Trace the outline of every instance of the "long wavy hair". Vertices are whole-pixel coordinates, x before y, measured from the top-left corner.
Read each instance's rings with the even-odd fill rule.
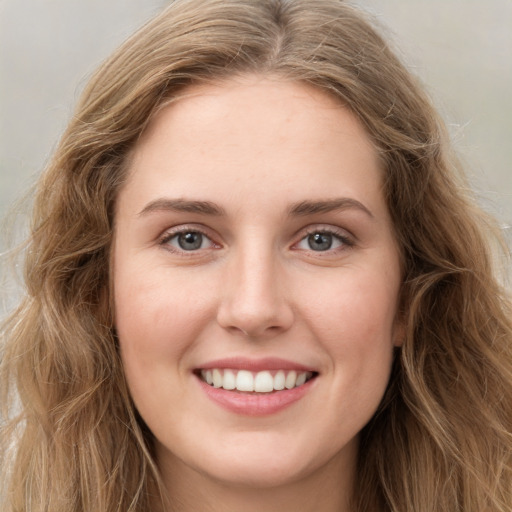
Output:
[[[124,183],[130,152],[157,108],[176,99],[189,84],[214,82],[243,74],[260,74],[310,84],[339,99],[358,116],[378,150],[384,173],[384,191],[400,247],[404,272],[400,311],[406,326],[405,342],[396,354],[389,386],[379,410],[362,432],[353,510],[359,512],[510,512],[512,505],[512,305],[495,274],[494,263],[499,232],[475,205],[453,153],[443,125],[424,92],[370,22],[359,11],[341,0],[174,0],[165,11],[135,34],[100,68],[89,83],[54,156],[40,180],[34,206],[30,237],[25,250],[26,296],[4,325],[2,356],[2,466],[5,487],[2,510],[10,512],[149,512],[160,499],[158,470],[154,462],[151,434],[138,416],[127,391],[113,326],[109,264],[117,193]]]

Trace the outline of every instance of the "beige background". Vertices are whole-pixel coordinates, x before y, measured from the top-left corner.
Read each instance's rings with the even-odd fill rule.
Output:
[[[413,70],[423,78],[448,122],[456,144],[468,165],[468,170],[486,208],[498,215],[504,225],[512,224],[512,57],[512,0],[359,0],[359,4],[371,11],[386,26]],[[78,94],[87,78],[99,62],[138,26],[168,2],[159,0],[0,0],[0,215],[4,214],[12,200],[28,187],[44,164],[66,123]]]

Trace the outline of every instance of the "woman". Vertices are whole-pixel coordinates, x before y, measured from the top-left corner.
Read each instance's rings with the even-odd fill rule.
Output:
[[[360,13],[338,0],[180,0],[172,4],[117,51],[92,80],[39,187],[26,261],[27,296],[7,325],[3,364],[4,405],[16,389],[21,402],[20,415],[5,425],[6,510],[97,511],[181,510],[502,511],[511,509],[511,304],[494,275],[491,248],[500,237],[469,196],[441,122],[418,85]]]

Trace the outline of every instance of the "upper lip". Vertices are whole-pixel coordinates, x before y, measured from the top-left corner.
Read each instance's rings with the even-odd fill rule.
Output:
[[[230,358],[225,358],[209,361],[196,368],[202,370],[212,369],[216,368],[221,369],[229,369],[246,370],[255,372],[269,370],[294,370],[304,372],[317,372],[315,368],[288,360],[274,357],[258,358],[234,357],[228,357]]]

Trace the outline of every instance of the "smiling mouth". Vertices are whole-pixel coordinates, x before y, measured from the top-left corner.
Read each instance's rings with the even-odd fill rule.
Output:
[[[213,368],[199,370],[195,373],[202,381],[215,388],[221,388],[225,390],[247,393],[271,393],[286,390],[290,390],[301,386],[318,375],[316,372],[306,371],[285,370],[252,372],[247,370]]]

